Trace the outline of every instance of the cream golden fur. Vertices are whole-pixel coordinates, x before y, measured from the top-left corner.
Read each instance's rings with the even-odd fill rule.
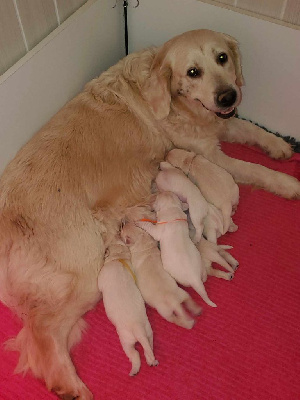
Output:
[[[290,157],[292,153],[290,146],[280,139],[247,122],[232,118],[227,119],[241,100],[242,77],[237,42],[229,36],[205,30],[197,30],[178,36],[159,48],[150,49],[128,56],[86,86],[85,90],[60,110],[18,153],[6,169],[0,181],[0,299],[21,317],[25,326],[12,344],[20,352],[19,371],[31,369],[34,374],[45,381],[48,388],[55,391],[63,398],[92,399],[92,395],[77,375],[68,351],[72,344],[79,339],[82,326],[81,316],[95,305],[100,295],[97,286],[97,277],[102,266],[105,248],[103,236],[107,228],[97,216],[97,211],[102,208],[113,208],[116,221],[123,216],[125,208],[147,200],[151,183],[157,172],[158,164],[172,147],[195,151],[224,168],[239,182],[257,185],[287,198],[300,197],[300,184],[296,179],[260,166],[232,159],[221,152],[218,143],[220,139],[260,145],[274,158]]]

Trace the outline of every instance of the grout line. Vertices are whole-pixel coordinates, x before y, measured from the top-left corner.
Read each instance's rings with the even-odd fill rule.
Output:
[[[58,24],[59,25],[61,24],[60,19],[59,13],[58,9],[57,0],[53,0],[54,4],[55,10],[56,15]]]
[[[271,17],[267,15],[260,14],[256,12],[250,11],[242,8],[238,5],[236,6],[221,2],[221,0],[196,0],[208,4],[219,7],[236,12],[241,14],[259,19],[263,21],[265,21],[286,27],[292,29],[296,30],[300,30],[300,23],[297,24],[295,23],[288,22],[284,20],[280,20],[279,16],[275,18],[276,17]]]
[[[21,31],[21,32],[25,46],[27,53],[29,50],[29,48],[27,40],[25,34],[21,19],[17,4],[16,0],[13,0],[13,2],[16,14]]]
[[[68,18],[64,21],[47,36],[43,39],[35,46],[31,49],[22,57],[14,64],[0,76],[0,85],[11,77],[31,59],[53,40],[56,36],[60,34],[79,18],[95,3],[100,0],[87,0],[87,2],[85,3]]]
[[[284,0],[283,3],[281,11],[280,16],[279,15],[280,20],[283,20],[284,14],[286,9],[287,3],[288,0]]]

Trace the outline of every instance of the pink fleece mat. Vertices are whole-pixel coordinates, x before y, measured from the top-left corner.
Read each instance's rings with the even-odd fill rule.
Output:
[[[193,291],[188,291],[203,307],[203,313],[192,330],[188,331],[166,322],[152,309],[148,309],[148,314],[154,333],[155,354],[160,363],[157,367],[148,367],[143,357],[141,371],[136,377],[129,377],[130,364],[122,350],[113,326],[107,319],[102,304],[86,316],[89,328],[82,341],[73,351],[73,359],[79,374],[94,394],[96,400],[296,400],[300,398],[300,202],[286,200],[260,190],[253,190],[249,187],[240,187],[240,203],[234,219],[240,229],[235,233],[225,235],[220,242],[234,246],[232,253],[241,263],[233,281],[229,282],[215,278],[209,277],[206,286],[209,296],[219,306],[214,309],[204,304]],[[44,400],[56,399],[55,395],[48,392],[42,383],[28,375],[24,377],[12,374],[18,358],[16,353],[6,352],[1,346],[0,351],[0,400]],[[223,144],[224,151],[233,157],[255,162],[292,175],[300,179],[300,154],[287,161],[272,161],[259,150],[240,145]],[[0,304],[0,343],[19,332],[20,324],[8,309]]]

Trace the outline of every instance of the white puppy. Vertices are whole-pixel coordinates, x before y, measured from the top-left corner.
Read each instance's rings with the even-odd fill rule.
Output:
[[[144,350],[144,354],[148,365],[153,366],[158,364],[153,353],[153,333],[146,312],[144,301],[139,290],[136,286],[133,273],[130,267],[130,252],[120,239],[108,247],[108,255],[98,277],[98,286],[103,295],[103,300],[106,313],[111,322],[115,325],[122,347],[132,364],[132,368],[129,375],[132,376],[139,372],[141,363],[139,352],[135,348],[135,343],[140,342]]]
[[[158,174],[155,181],[159,191],[169,191],[175,193],[182,202],[186,202],[188,205],[190,218],[195,228],[196,232],[194,239],[195,243],[199,242],[203,232],[205,219],[208,213],[208,204],[195,184],[190,181],[180,169],[174,167],[170,164],[166,162],[161,162],[160,165],[161,170]]]
[[[136,224],[144,229],[156,240],[160,242],[161,255],[163,266],[177,282],[185,286],[191,286],[203,299],[206,303],[213,307],[217,306],[209,299],[202,281],[206,279],[207,275],[206,271],[202,265],[200,254],[196,247],[189,237],[189,231],[186,216],[182,209],[182,205],[178,197],[174,193],[168,192],[158,193],[153,206],[157,214],[157,224],[154,225],[150,222],[137,222]]]
[[[160,315],[168,321],[188,329],[192,328],[195,321],[186,312],[183,305],[194,315],[199,315],[202,309],[192,299],[187,292],[178,287],[175,280],[171,276],[163,267],[160,252],[157,245],[157,241],[153,239],[150,235],[143,230],[132,223],[128,223],[123,228],[121,232],[121,236],[124,241],[130,248],[132,265],[137,279],[137,284],[146,303],[157,310]]]
[[[222,211],[224,223],[224,227],[223,234],[229,230],[233,231],[237,229],[237,226],[232,223],[231,217],[237,207],[239,200],[239,188],[230,174],[224,169],[209,161],[201,155],[197,155],[194,153],[179,149],[173,149],[168,154],[166,160],[174,166],[180,168],[199,189],[206,200]]]

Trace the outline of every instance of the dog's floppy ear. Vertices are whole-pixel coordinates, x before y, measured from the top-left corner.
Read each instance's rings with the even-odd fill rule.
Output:
[[[155,119],[160,120],[165,119],[168,115],[170,110],[171,96],[170,89],[171,69],[169,64],[166,60],[165,55],[166,52],[163,46],[158,52],[155,57],[150,71],[150,75],[142,89],[142,93],[144,98],[150,106],[154,115]]]
[[[236,83],[239,87],[244,85],[244,79],[242,73],[241,58],[239,50],[238,41],[234,38],[231,36],[226,34],[222,34],[232,54],[235,67],[236,75]]]

